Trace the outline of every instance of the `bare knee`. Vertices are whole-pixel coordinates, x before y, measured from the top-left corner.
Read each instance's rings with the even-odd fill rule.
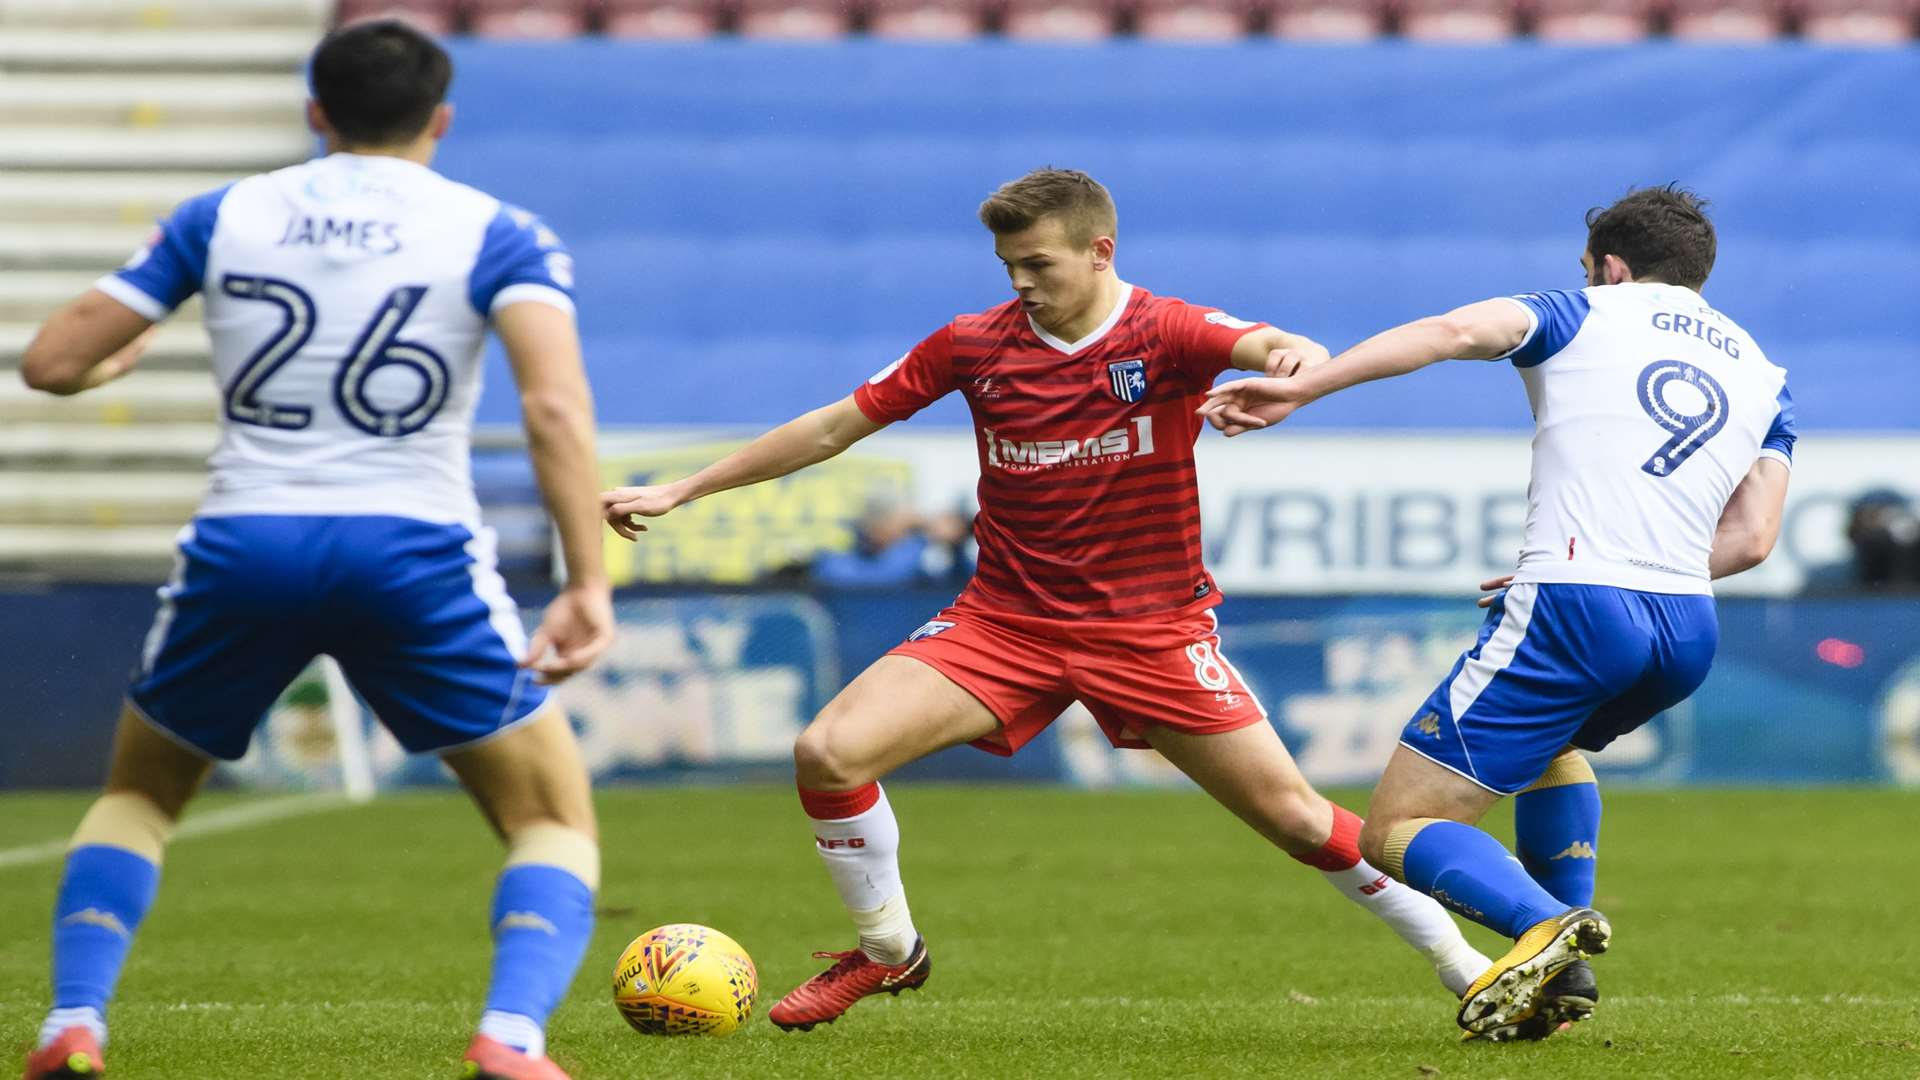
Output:
[[[1267,800],[1265,815],[1269,838],[1284,850],[1297,855],[1317,850],[1326,844],[1332,833],[1332,809],[1327,800],[1305,784],[1286,789]]]
[[[1399,822],[1389,817],[1377,816],[1366,819],[1361,831],[1358,844],[1362,857],[1369,863],[1377,868],[1384,868],[1387,861],[1384,855],[1388,837]]]
[[[823,713],[801,733],[795,743],[794,754],[797,781],[801,787],[823,791],[841,791],[853,789],[876,780],[870,764],[850,753],[846,740],[837,736],[834,725],[828,714]]]

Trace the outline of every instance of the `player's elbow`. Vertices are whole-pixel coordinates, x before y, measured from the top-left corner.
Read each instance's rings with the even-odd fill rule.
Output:
[[[544,434],[564,432],[584,425],[590,420],[590,405],[577,394],[556,390],[542,390],[523,392],[520,399],[523,421],[530,435],[537,438]]]
[[[64,396],[79,392],[84,386],[83,370],[76,370],[77,366],[48,343],[45,334],[41,334],[31,342],[22,357],[20,368],[21,379],[32,390]]]
[[[1452,358],[1477,358],[1483,354],[1496,356],[1497,352],[1488,353],[1488,345],[1480,340],[1483,336],[1471,321],[1456,313],[1450,313],[1430,317],[1421,321],[1419,325],[1432,339],[1441,355]]]

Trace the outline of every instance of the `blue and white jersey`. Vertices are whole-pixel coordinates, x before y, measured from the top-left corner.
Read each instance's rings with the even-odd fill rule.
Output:
[[[571,259],[555,235],[531,215],[405,159],[342,153],[236,182],[183,203],[127,265],[96,287],[150,319],[161,320],[196,292],[203,292],[215,382],[223,398],[222,432],[201,514],[392,515],[445,523],[478,521],[469,464],[472,418],[481,390],[481,348],[491,315],[511,303],[533,300],[573,312]]]
[[[1688,288],[1650,282],[1529,294],[1512,299],[1534,323],[1524,342],[1509,355],[1526,385],[1535,418],[1528,519],[1516,577],[1517,582],[1596,584],[1661,593],[1710,593],[1709,556],[1719,518],[1734,490],[1762,454],[1790,464],[1796,434],[1785,370],[1772,364],[1747,332]]]

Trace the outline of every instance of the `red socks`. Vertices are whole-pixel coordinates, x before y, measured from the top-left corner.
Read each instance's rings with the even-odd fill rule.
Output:
[[[1326,843],[1314,851],[1305,853],[1292,853],[1291,857],[1305,864],[1326,872],[1335,872],[1352,868],[1361,861],[1358,840],[1364,819],[1337,804],[1330,804],[1333,812],[1332,832]]]

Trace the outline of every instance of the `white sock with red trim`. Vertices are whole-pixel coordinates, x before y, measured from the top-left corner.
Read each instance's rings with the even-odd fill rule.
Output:
[[[884,963],[901,963],[910,955],[918,936],[912,922],[898,866],[899,827],[884,792],[876,782],[847,792],[822,792],[800,787],[800,801],[812,821],[815,844],[859,933],[859,948],[871,958]]]
[[[1444,985],[1458,997],[1492,962],[1467,942],[1452,917],[1433,899],[1384,875],[1361,858],[1357,843],[1363,820],[1335,803],[1333,830],[1328,842],[1316,851],[1292,856],[1297,860],[1317,869],[1335,889],[1389,925],[1400,937],[1430,961]]]

